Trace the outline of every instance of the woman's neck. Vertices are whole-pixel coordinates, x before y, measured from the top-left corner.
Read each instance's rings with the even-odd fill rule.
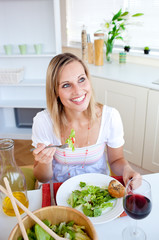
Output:
[[[76,112],[67,110],[66,112],[65,110],[65,115],[68,123],[73,125],[76,124],[74,125],[78,124],[85,123],[87,122],[87,124],[89,120],[88,115],[86,111],[82,112]]]

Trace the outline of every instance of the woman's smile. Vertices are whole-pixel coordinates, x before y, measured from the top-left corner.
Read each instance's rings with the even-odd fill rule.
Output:
[[[79,97],[73,98],[70,100],[73,102],[79,104],[83,103],[86,97],[86,94],[84,94],[84,95]]]

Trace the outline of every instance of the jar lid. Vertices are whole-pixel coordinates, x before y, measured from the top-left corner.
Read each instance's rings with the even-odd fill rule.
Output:
[[[94,33],[94,36],[104,36],[104,33]]]

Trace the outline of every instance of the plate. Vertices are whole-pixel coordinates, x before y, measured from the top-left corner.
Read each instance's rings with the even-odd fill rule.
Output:
[[[81,181],[84,182],[89,185],[100,186],[98,187],[108,186],[110,181],[114,179],[114,178],[111,177],[103,174],[92,173],[88,173],[86,174],[78,175],[67,180],[60,186],[58,190],[56,195],[56,199],[57,205],[64,206],[70,206],[67,202],[67,200],[72,192],[73,191],[79,189],[80,189],[79,184]],[[123,206],[123,199],[121,198],[119,198],[114,200],[114,204],[113,207],[106,211],[101,214],[103,215],[96,217],[89,217],[93,224],[100,224],[108,222],[118,217],[124,211]]]

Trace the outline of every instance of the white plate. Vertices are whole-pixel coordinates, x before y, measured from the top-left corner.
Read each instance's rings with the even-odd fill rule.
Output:
[[[81,181],[84,182],[89,185],[100,186],[98,187],[108,186],[110,181],[115,178],[113,178],[111,177],[103,174],[90,173],[86,174],[78,175],[69,179],[62,184],[59,188],[56,195],[56,199],[57,205],[66,206],[70,206],[67,202],[68,199],[71,193],[75,190],[80,189],[79,184]],[[119,199],[114,200],[114,204],[113,208],[108,208],[110,209],[102,213],[102,215],[97,217],[89,217],[93,224],[99,224],[107,222],[112,220],[118,217],[123,211],[123,199],[121,198],[117,198]]]

